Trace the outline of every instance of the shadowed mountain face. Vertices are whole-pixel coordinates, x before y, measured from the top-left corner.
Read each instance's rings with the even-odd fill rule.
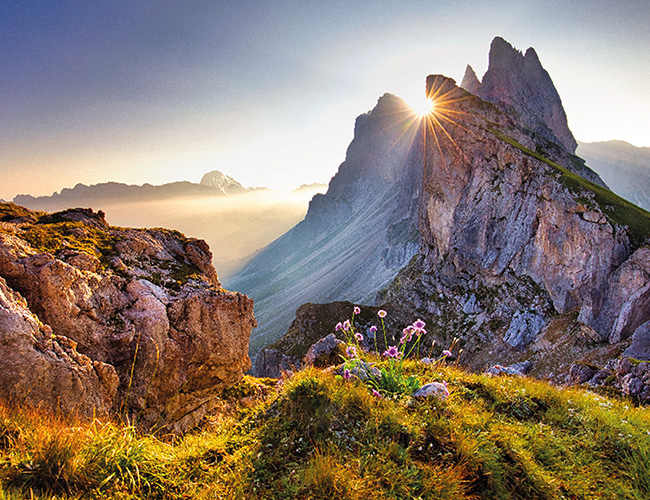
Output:
[[[602,178],[615,193],[650,211],[650,148],[639,148],[622,141],[605,141],[607,142],[579,143],[578,152],[587,162]]]
[[[251,338],[251,353],[284,334],[298,306],[306,302],[325,302],[342,298],[362,302],[373,301],[378,289],[387,285],[416,252],[419,245],[419,232],[417,226],[417,207],[422,171],[422,155],[419,122],[413,113],[400,98],[385,94],[372,111],[357,118],[354,138],[348,149],[345,161],[331,181],[327,193],[313,197],[305,220],[261,251],[234,277],[227,281],[228,285],[253,297],[259,326]]]

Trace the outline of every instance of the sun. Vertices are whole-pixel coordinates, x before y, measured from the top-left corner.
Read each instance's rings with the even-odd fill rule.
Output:
[[[411,102],[410,106],[413,110],[419,117],[423,117],[430,114],[434,112],[435,108],[435,103],[433,99],[427,98],[422,98],[417,101]]]

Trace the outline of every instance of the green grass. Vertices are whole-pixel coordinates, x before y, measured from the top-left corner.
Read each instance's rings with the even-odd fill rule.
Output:
[[[41,212],[34,212],[21,206],[17,205],[13,203],[0,203],[0,221],[6,222],[15,220],[16,219],[26,218],[30,218],[43,213]]]
[[[7,230],[29,243],[36,251],[54,255],[65,249],[88,253],[95,257],[105,266],[109,258],[115,255],[115,244],[120,240],[109,228],[101,229],[84,223],[66,219],[62,217],[67,211],[51,214],[40,212],[34,212],[12,203],[0,203],[0,220],[10,222],[16,219],[27,218],[29,223],[19,225],[14,231]]]
[[[224,393],[222,407],[199,429],[178,438],[141,434],[131,427],[110,423],[82,423],[19,409],[0,408],[0,498],[57,498],[336,499],[562,499],[650,499],[650,410],[577,389],[561,390],[537,380],[471,374],[448,366],[429,367],[407,360],[404,369],[424,382],[447,380],[451,394],[448,400],[383,399],[374,397],[363,383],[343,380],[326,371],[312,369],[302,370],[275,389],[272,381],[246,377],[242,384]]]

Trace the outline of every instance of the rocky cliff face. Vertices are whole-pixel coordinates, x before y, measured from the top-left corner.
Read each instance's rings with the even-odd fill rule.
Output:
[[[252,300],[241,294],[223,291],[211,262],[211,252],[203,240],[188,239],[175,231],[123,229],[107,226],[102,214],[79,208],[54,214],[35,213],[12,204],[0,204],[0,328],[3,369],[0,379],[5,397],[87,415],[119,412],[146,426],[166,426],[179,432],[195,424],[214,404],[220,390],[237,382],[250,367],[248,340],[254,321]]]
[[[435,113],[426,118],[423,174],[417,189],[421,247],[418,253],[379,297],[378,303],[405,326],[418,317],[426,321],[429,333],[425,347],[439,352],[457,337],[463,350],[459,361],[476,369],[527,361],[533,374],[563,381],[576,361],[603,365],[626,350],[646,360],[650,314],[650,267],[647,247],[650,236],[650,214],[612,193],[582,159],[573,155],[574,146],[565,121],[548,118],[565,115],[552,84],[531,49],[525,57],[498,38],[491,48],[489,78],[482,83],[468,70],[464,82],[474,95],[443,76],[429,76],[426,90],[436,101]],[[301,310],[293,325],[301,325],[320,312]],[[476,96],[489,95],[489,101]]]
[[[228,282],[228,286],[247,293],[255,300],[257,317],[260,325],[251,338],[252,353],[280,337],[287,329],[297,308],[305,302],[324,302],[343,299],[358,301],[372,301],[378,289],[387,285],[416,252],[419,245],[419,232],[417,228],[417,203],[422,172],[422,152],[419,147],[419,123],[413,113],[400,98],[385,94],[372,111],[356,118],[354,139],[348,148],[346,159],[333,179],[326,194],[314,196],[304,220],[255,256],[247,266]]]
[[[463,360],[476,367],[497,361],[535,360],[538,372],[546,375],[568,369],[571,362],[586,354],[602,361],[625,348],[637,328],[650,319],[650,269],[645,246],[650,235],[649,214],[598,185],[574,174],[570,169],[576,158],[557,149],[553,162],[540,153],[545,148],[546,136],[533,133],[519,122],[519,115],[508,113],[472,97],[443,77],[428,77],[428,87],[445,86],[446,102],[437,111],[453,119],[433,118],[427,130],[425,170],[420,203],[421,253],[400,275],[384,298],[394,306],[409,309],[413,315],[428,319],[440,341],[446,342],[445,333],[452,332],[464,342]]]

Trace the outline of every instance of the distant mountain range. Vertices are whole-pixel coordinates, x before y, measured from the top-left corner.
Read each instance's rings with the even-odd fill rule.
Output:
[[[107,219],[112,225],[142,227],[168,227],[176,229],[190,236],[205,239],[211,247],[214,257],[214,263],[221,279],[226,278],[238,269],[249,256],[285,232],[302,219],[306,212],[309,199],[316,193],[324,191],[327,185],[316,183],[299,187],[291,193],[284,193],[265,188],[246,188],[234,179],[218,171],[212,171],[204,175],[200,183],[178,182],[161,185],[130,185],[114,182],[110,182],[87,186],[79,183],[73,188],[66,188],[50,196],[17,195],[12,202],[31,209],[51,212],[79,207],[91,207],[105,212]]]
[[[148,183],[141,185],[131,185],[115,182],[109,182],[90,185],[78,184],[72,188],[65,188],[48,196],[35,197],[28,194],[17,195],[13,200],[14,203],[36,210],[54,211],[84,205],[95,206],[103,201],[130,200],[134,201],[157,200],[170,198],[193,197],[227,196],[265,188],[244,188],[238,181],[216,170],[205,174],[199,184],[186,181],[169,183],[161,185],[152,185]]]
[[[646,147],[639,148],[623,141],[607,141],[603,142],[586,143],[579,142],[577,152],[601,177],[612,190],[621,196],[650,211],[650,148]]]

